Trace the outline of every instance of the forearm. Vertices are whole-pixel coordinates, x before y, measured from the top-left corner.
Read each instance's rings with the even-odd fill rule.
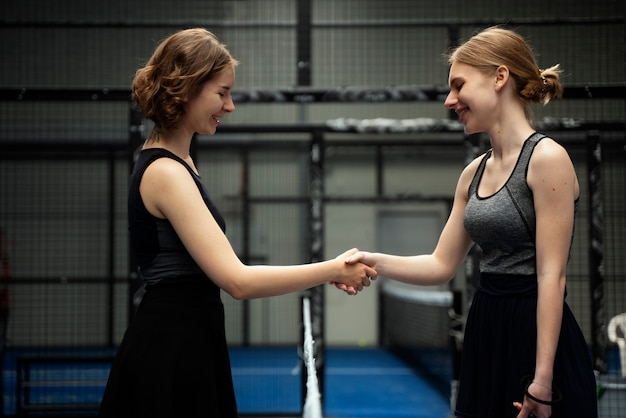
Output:
[[[358,250],[351,249],[333,259],[320,262],[300,265],[278,266],[259,265],[247,266],[239,262],[235,268],[228,267],[226,273],[221,278],[221,287],[237,299],[247,299],[281,295],[310,288],[322,284],[330,282],[344,286],[347,294],[355,294],[370,285],[370,281],[378,277],[375,269],[363,263],[346,263],[346,258]]]
[[[552,385],[554,361],[556,353],[562,321],[564,298],[564,279],[561,280],[540,280],[538,292],[537,315],[537,341],[536,354],[535,381],[545,385]]]
[[[251,266],[241,265],[242,269],[236,277],[229,281],[231,285],[225,290],[236,299],[249,299],[276,296],[311,288],[335,279],[342,263],[340,260],[330,260],[317,263],[298,265],[278,266],[255,265]]]
[[[445,283],[451,279],[455,270],[444,264],[439,262],[432,254],[411,256],[402,256],[379,253],[372,253],[372,256],[375,261],[375,267],[379,276],[415,285],[436,285]]]
[[[254,275],[257,276],[250,284],[250,297],[262,297],[279,295],[299,291],[337,280],[340,269],[343,267],[343,260],[330,260],[309,264],[286,266],[250,266],[254,271]]]

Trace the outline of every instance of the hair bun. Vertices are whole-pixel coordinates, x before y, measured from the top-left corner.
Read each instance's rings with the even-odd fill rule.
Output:
[[[542,100],[544,104],[548,103],[553,99],[562,97],[563,87],[560,81],[560,76],[561,70],[559,64],[553,66],[543,70],[540,70],[540,74],[542,83]]]

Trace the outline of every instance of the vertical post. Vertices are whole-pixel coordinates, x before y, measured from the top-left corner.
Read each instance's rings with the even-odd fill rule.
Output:
[[[245,264],[249,264],[251,260],[250,245],[251,247],[250,232],[251,224],[250,220],[251,216],[249,189],[249,167],[250,161],[248,148],[241,151],[240,194],[242,201],[242,252],[243,250],[242,258]],[[250,301],[246,299],[242,301],[242,344],[246,347],[250,347],[250,340],[251,328],[250,323],[251,319],[250,308]]]
[[[144,139],[144,129],[143,120],[141,112],[133,102],[129,102],[129,130],[128,153],[129,174],[131,173],[137,156]],[[140,281],[137,271],[137,260],[133,253],[129,248],[129,284],[128,311],[128,321],[130,322],[134,316],[136,308],[143,295],[143,285]]]
[[[110,347],[114,347],[114,312],[115,276],[115,205],[115,152],[110,152],[108,162],[108,199],[109,203],[108,210],[108,235],[107,239],[108,243],[108,265],[107,301],[108,305],[107,320],[107,343]]]
[[[448,48],[454,48],[460,45],[460,30],[459,25],[452,24],[448,26]],[[458,116],[452,108],[448,110],[449,119],[454,120],[458,120]]]
[[[298,0],[297,5],[297,34],[296,38],[297,58],[297,86],[311,86],[311,0]]]
[[[324,259],[323,210],[323,132],[316,129],[312,134],[309,163],[309,222],[310,244],[309,253],[311,263],[320,261]],[[311,0],[297,0],[297,27],[296,32],[297,63],[296,70],[297,86],[311,86]],[[324,319],[323,315],[324,301],[324,291],[322,285],[309,289],[306,293],[310,300],[311,320],[311,328],[313,340],[313,356],[316,362],[316,368],[321,399],[320,400],[323,406],[323,372],[324,356],[323,333]],[[306,399],[307,389],[306,372],[306,366],[304,363],[302,387],[303,403]],[[305,121],[305,109],[302,104],[300,120]]]
[[[464,296],[463,292],[459,290],[455,290],[453,293],[453,299],[450,314],[451,318],[449,323],[450,331],[450,347],[452,359],[453,373],[452,380],[450,383],[450,406],[451,412],[455,410],[456,405],[460,374],[460,366],[461,362],[463,326],[463,300]]]
[[[296,52],[297,55],[296,72],[296,85],[299,87],[311,86],[311,0],[297,0],[297,7]],[[301,123],[306,123],[308,119],[308,107],[304,101],[298,107],[299,114],[298,118]]]
[[[310,252],[310,262],[314,263],[324,260],[324,183],[323,173],[324,151],[324,134],[322,129],[315,129],[312,134],[310,153],[309,202]],[[313,351],[315,360],[322,405],[324,401],[324,352],[324,286],[321,285],[308,290],[311,312],[311,328],[314,345]],[[302,383],[306,389],[306,380]]]
[[[591,301],[591,309],[592,321],[591,325],[592,339],[592,349],[594,368],[601,373],[607,373],[606,350],[607,345],[606,324],[606,317],[604,293],[603,248],[603,204],[601,167],[602,159],[600,135],[596,130],[587,134],[587,152],[589,203],[589,278]]]

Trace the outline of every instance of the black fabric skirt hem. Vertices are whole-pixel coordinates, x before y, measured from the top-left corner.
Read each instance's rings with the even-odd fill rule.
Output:
[[[237,411],[224,327],[224,310],[216,286],[207,279],[176,284],[171,282],[149,286],[131,324],[126,332],[116,355],[108,380],[100,410],[100,417],[131,418],[213,417],[218,418],[237,418]]]

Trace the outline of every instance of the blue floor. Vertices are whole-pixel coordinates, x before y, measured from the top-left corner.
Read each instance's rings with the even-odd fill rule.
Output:
[[[352,348],[326,350],[324,385],[324,415],[328,418],[404,418],[448,418],[448,398],[434,387],[428,379],[423,378],[405,363],[384,350]],[[297,347],[247,348],[232,347],[230,351],[234,384],[241,416],[286,417],[296,417],[302,414],[302,368]],[[35,404],[66,403],[99,403],[110,365],[106,364],[73,365],[68,363],[55,364],[34,365],[31,370],[31,378],[40,382],[66,381],[81,382],[80,386],[55,385],[30,388],[30,402]],[[110,355],[114,351],[108,349],[56,350],[7,350],[4,357],[3,384],[4,416],[16,416],[16,358],[25,355],[45,356],[56,355],[71,356],[100,355]],[[445,368],[451,365],[445,361],[438,366]]]
[[[446,418],[450,417],[448,387],[452,374],[452,360],[447,350],[417,350],[401,358],[385,350],[353,348],[328,348],[325,353],[325,373],[322,377],[325,418]],[[297,347],[247,348],[230,348],[234,384],[241,417],[299,417],[302,412],[302,368]],[[110,364],[75,365],[60,363],[33,366],[30,377],[39,381],[70,381],[82,383],[74,386],[54,384],[30,389],[30,402],[35,403],[99,403]],[[23,355],[99,356],[113,354],[111,349],[56,350],[7,350],[4,356],[2,377],[4,409],[4,416],[16,416],[16,358]],[[607,353],[612,371],[620,363],[615,349]]]
[[[383,350],[373,349],[329,349],[326,355],[325,392],[325,406],[324,413],[327,418],[344,417],[355,418],[359,417],[376,418],[450,418],[449,399],[433,386],[430,380],[426,379],[395,356]],[[447,361],[447,367],[451,368],[451,361]],[[446,363],[437,365],[444,368]]]
[[[234,386],[240,415],[289,415],[296,416],[301,413],[302,405],[302,386],[301,363],[296,347],[282,347],[278,348],[230,348],[230,353]]]

